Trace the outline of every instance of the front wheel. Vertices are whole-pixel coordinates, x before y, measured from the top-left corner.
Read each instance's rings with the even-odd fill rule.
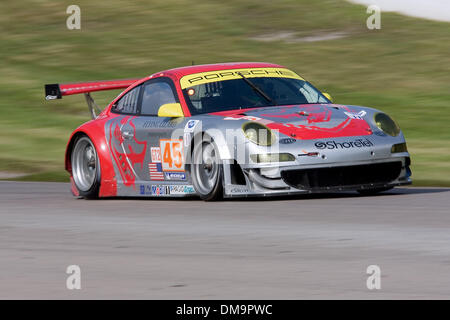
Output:
[[[191,174],[195,190],[203,200],[210,201],[220,200],[223,196],[223,168],[217,148],[212,140],[207,135],[201,140],[203,141],[194,146],[191,169]]]
[[[98,156],[95,147],[90,139],[86,136],[82,136],[75,141],[71,157],[72,174],[75,185],[79,192],[80,196],[91,199],[93,198],[97,198],[100,184],[100,170]]]

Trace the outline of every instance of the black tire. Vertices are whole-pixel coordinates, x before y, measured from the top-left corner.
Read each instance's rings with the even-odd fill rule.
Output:
[[[215,201],[223,199],[223,167],[217,147],[212,139],[205,135],[202,139],[202,141],[194,146],[192,155],[191,174],[194,188],[202,200],[209,201]],[[204,156],[208,157],[206,160]]]
[[[76,139],[73,145],[71,156],[71,160],[72,176],[76,187],[79,193],[79,195],[86,199],[94,199],[98,198],[100,183],[100,165],[97,152],[94,145],[88,136],[82,135]]]
[[[375,195],[381,192],[387,191],[393,189],[393,187],[384,187],[380,188],[366,189],[362,189],[356,190],[362,195],[368,196],[372,195]]]

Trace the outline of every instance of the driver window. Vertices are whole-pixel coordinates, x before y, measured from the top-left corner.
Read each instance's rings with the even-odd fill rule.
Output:
[[[160,82],[151,82],[144,85],[141,109],[141,114],[144,115],[157,116],[159,108],[164,104],[177,102],[172,90],[171,86],[166,82],[158,81]]]

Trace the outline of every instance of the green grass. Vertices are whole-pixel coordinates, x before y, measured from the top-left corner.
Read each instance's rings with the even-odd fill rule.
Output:
[[[19,172],[30,174],[20,179],[67,181],[68,177],[64,172],[63,155],[70,132],[89,118],[83,96],[74,96],[51,102],[44,101],[43,84],[48,83],[135,77],[145,76],[160,70],[184,65],[236,61],[264,61],[282,64],[296,71],[324,91],[331,93],[337,103],[364,105],[381,109],[392,115],[404,130],[412,157],[415,184],[432,185],[450,185],[450,24],[412,18],[390,13],[382,13],[382,30],[368,30],[365,23],[367,15],[364,7],[342,1],[314,0],[269,1],[265,0],[227,1],[195,0],[117,1],[97,2],[81,0],[76,2],[82,9],[82,29],[70,31],[66,28],[66,8],[72,1],[25,0],[0,3],[0,28],[4,31],[0,39],[0,109],[0,171]],[[276,41],[262,42],[251,39],[262,35],[283,32],[295,32],[295,38],[336,31],[348,33],[346,38],[316,42]],[[100,106],[105,106],[118,92],[93,94]]]

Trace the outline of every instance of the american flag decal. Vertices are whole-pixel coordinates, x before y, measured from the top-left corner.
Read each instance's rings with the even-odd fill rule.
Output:
[[[164,179],[164,174],[162,171],[162,167],[161,163],[149,163],[149,166],[150,180],[163,181]]]

